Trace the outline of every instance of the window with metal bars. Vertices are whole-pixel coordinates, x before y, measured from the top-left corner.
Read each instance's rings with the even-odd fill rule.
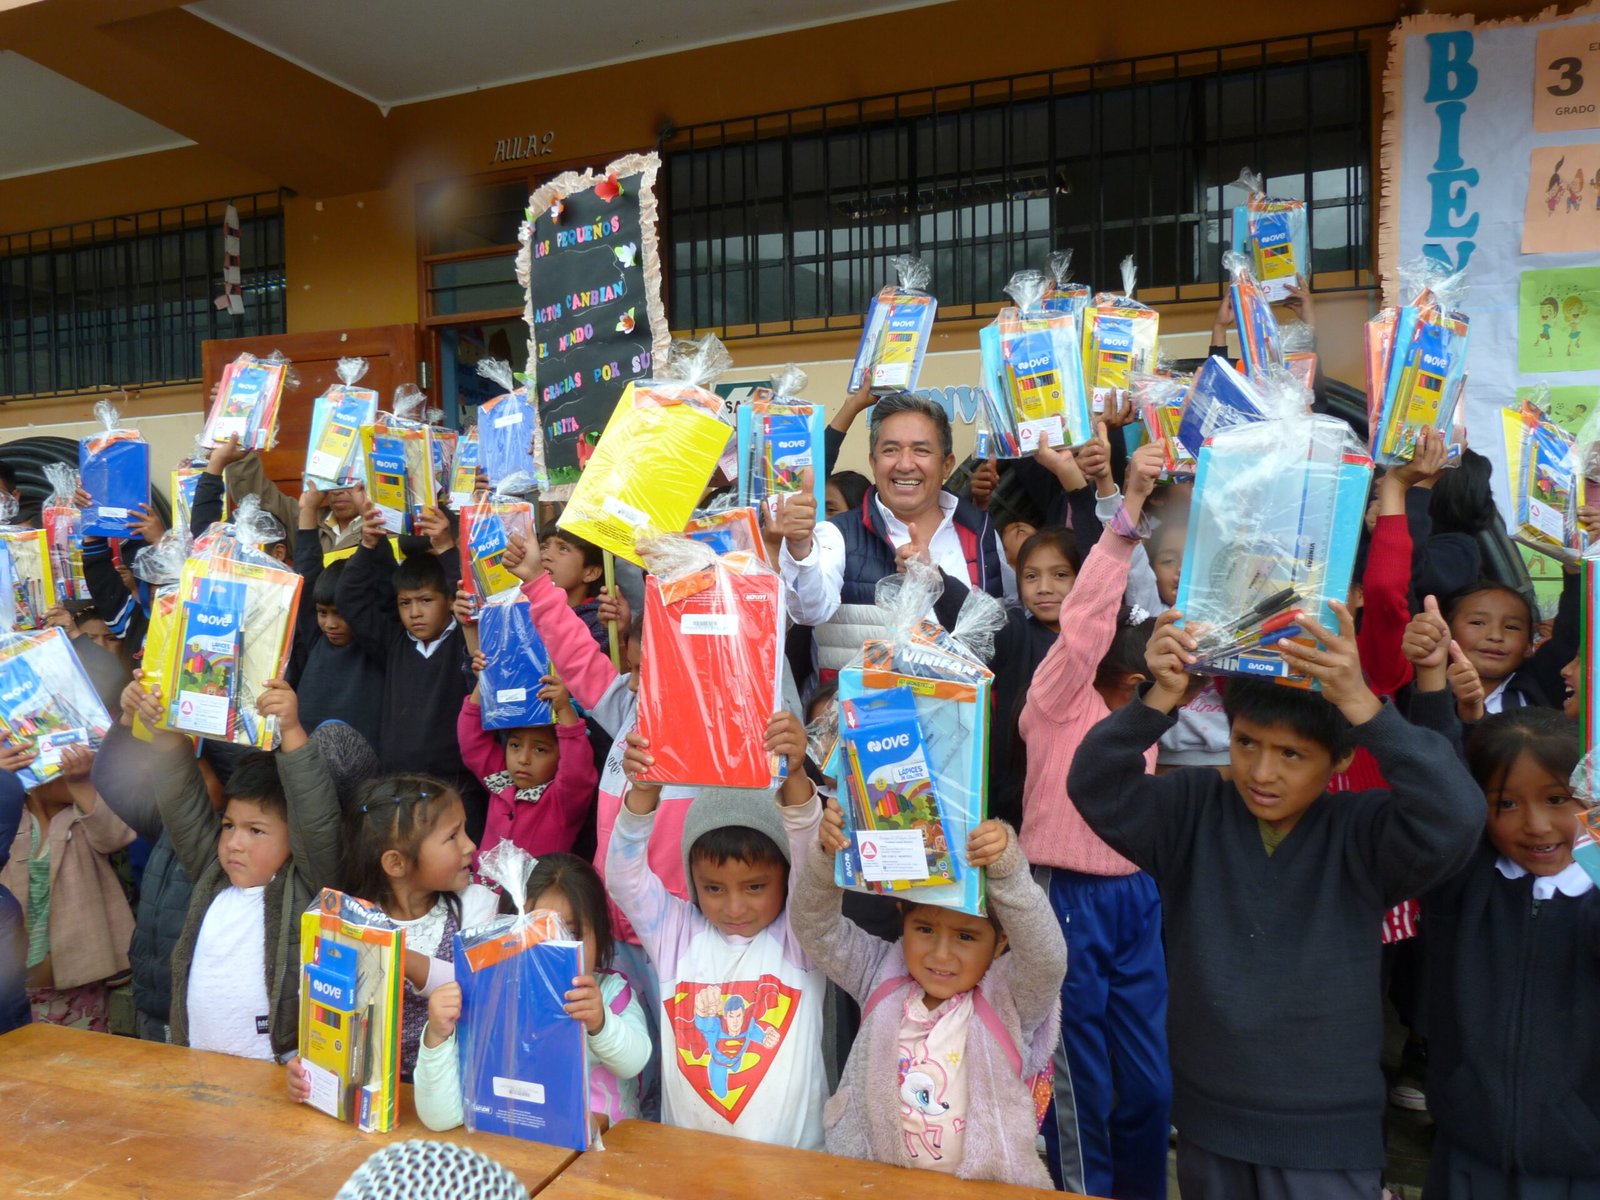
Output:
[[[19,397],[200,380],[202,340],[282,333],[286,328],[282,195],[277,191],[232,198],[240,217],[243,314],[235,316],[215,305],[223,290],[223,220],[228,198],[0,236],[0,397]]]
[[[783,334],[856,325],[872,293],[893,279],[891,256],[912,253],[929,261],[942,319],[959,319],[994,310],[1013,271],[1043,266],[1052,249],[1072,249],[1074,277],[1098,288],[1116,288],[1121,258],[1135,256],[1139,296],[1152,303],[1217,297],[1235,206],[1246,192],[1231,185],[1246,166],[1264,176],[1269,194],[1309,203],[1313,284],[1320,289],[1373,286],[1369,248],[1372,86],[1382,30],[1375,26],[1084,66],[702,124],[674,131],[666,141],[665,229],[672,325],[679,329],[713,329],[731,337]]]

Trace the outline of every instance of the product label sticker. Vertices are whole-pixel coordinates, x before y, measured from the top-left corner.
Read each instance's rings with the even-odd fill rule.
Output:
[[[924,880],[929,877],[925,836],[921,829],[857,831],[856,836],[862,876],[870,882],[891,882]]]

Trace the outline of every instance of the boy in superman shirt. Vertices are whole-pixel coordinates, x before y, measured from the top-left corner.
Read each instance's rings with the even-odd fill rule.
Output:
[[[685,816],[680,850],[693,902],[673,896],[651,869],[647,855],[662,787],[637,779],[653,762],[648,742],[636,731],[627,734],[623,766],[630,783],[610,840],[605,872],[609,889],[656,965],[664,1003],[661,1012],[663,1118],[669,1124],[775,1144],[818,1150],[822,1145],[826,1075],[821,1051],[823,980],[790,932],[787,909],[789,888],[815,841],[822,811],[817,791],[802,772],[792,772],[778,791],[703,787]],[[778,714],[771,748],[799,763],[805,754],[804,726],[792,714]]]

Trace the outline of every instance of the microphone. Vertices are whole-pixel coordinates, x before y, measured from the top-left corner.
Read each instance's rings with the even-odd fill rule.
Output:
[[[526,1187],[505,1167],[484,1155],[456,1143],[415,1139],[389,1145],[377,1151],[351,1175],[338,1192],[335,1200],[530,1200]]]

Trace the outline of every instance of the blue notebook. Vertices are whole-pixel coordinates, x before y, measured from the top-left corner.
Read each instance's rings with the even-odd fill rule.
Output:
[[[550,673],[549,655],[533,624],[529,601],[519,593],[512,593],[504,602],[483,604],[478,620],[481,650],[488,662],[480,678],[480,700],[484,730],[501,730],[553,724],[554,718],[550,704],[539,698],[543,676]]]
[[[91,500],[83,512],[82,533],[87,536],[123,538],[129,536],[129,521],[136,518],[133,510],[150,502],[150,462],[149,445],[141,439],[120,439],[92,449],[90,444],[101,440],[97,437],[81,439],[79,447],[79,469],[81,485]]]

